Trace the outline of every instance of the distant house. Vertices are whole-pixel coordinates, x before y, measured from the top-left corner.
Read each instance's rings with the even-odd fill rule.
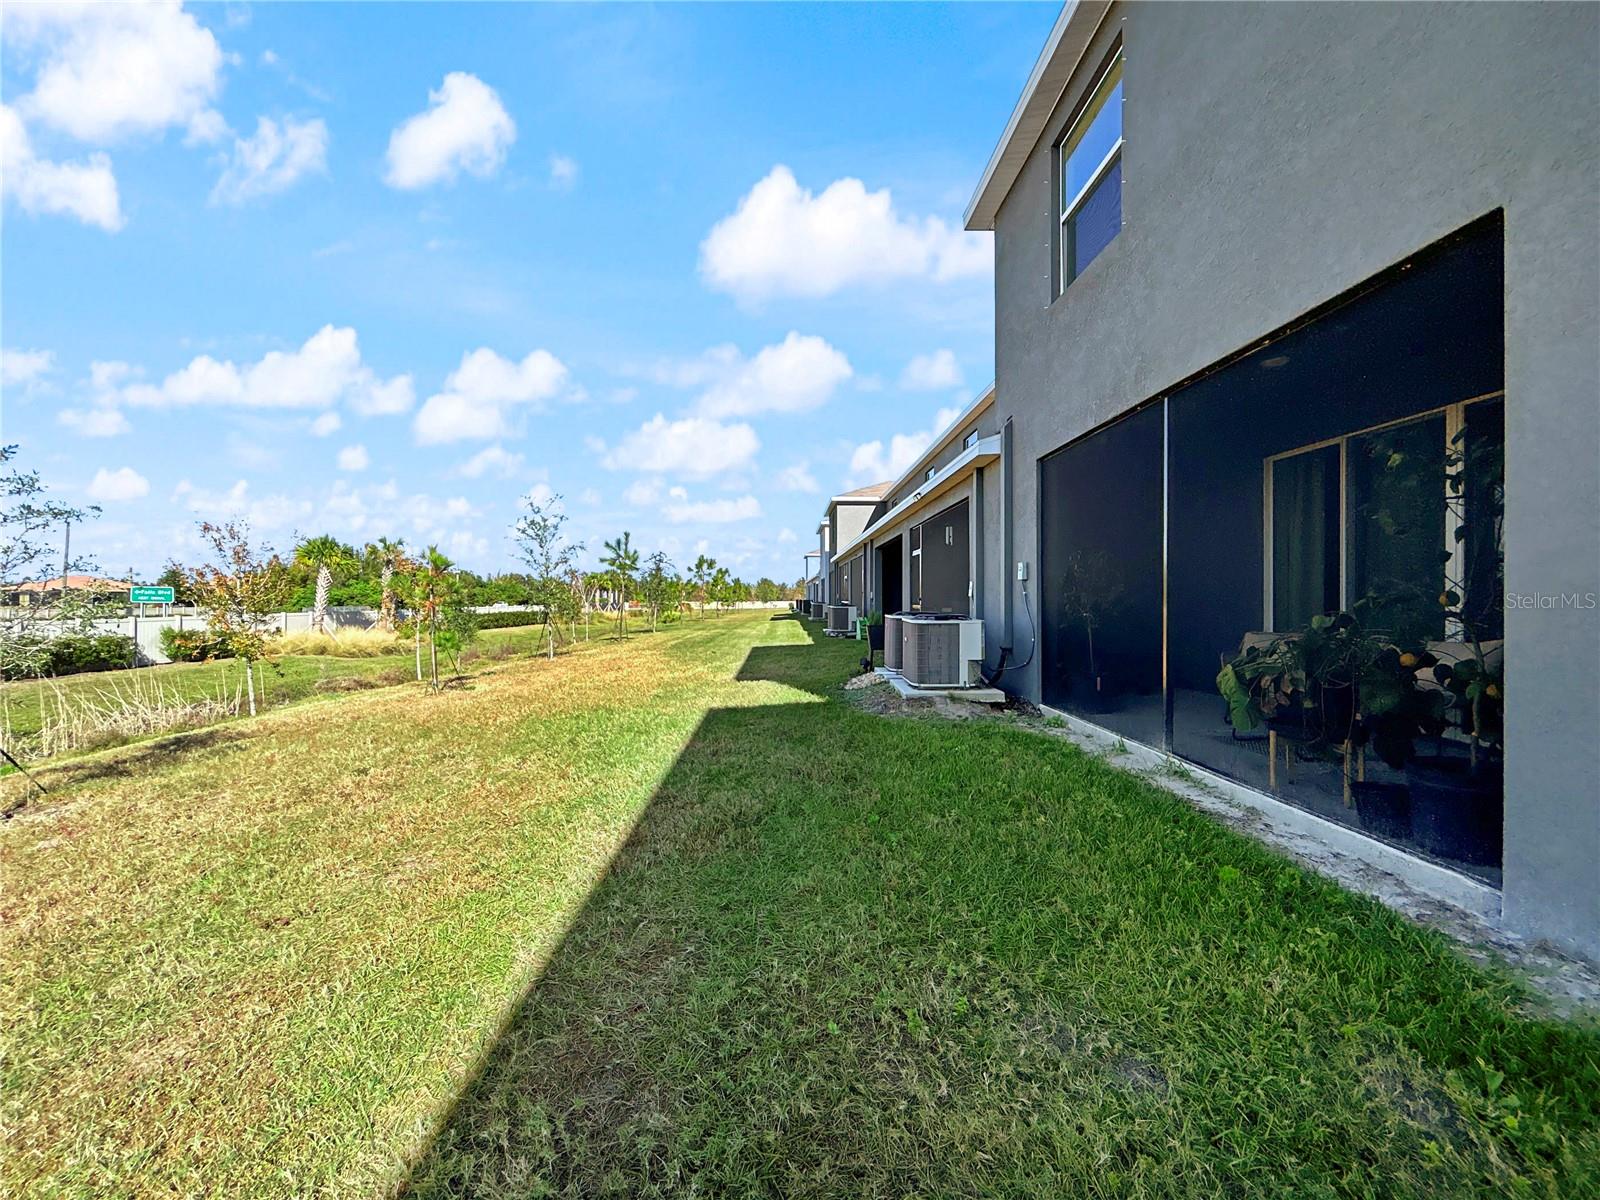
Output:
[[[0,602],[14,606],[28,606],[59,600],[63,589],[63,577],[56,576],[47,579],[0,586]],[[71,592],[90,595],[97,599],[126,600],[131,584],[127,581],[87,574],[68,574],[65,578],[66,588]]]

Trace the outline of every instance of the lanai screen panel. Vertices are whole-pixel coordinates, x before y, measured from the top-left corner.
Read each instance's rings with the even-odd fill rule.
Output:
[[[1481,637],[1499,639],[1504,553],[1497,503],[1503,492],[1503,229],[1490,220],[1448,243],[1420,254],[1403,270],[1168,398],[1168,664],[1171,748],[1176,754],[1332,819],[1418,850],[1402,823],[1382,826],[1363,818],[1355,802],[1379,791],[1348,784],[1392,785],[1394,803],[1411,803],[1407,773],[1387,766],[1360,743],[1360,691],[1331,687],[1319,699],[1313,682],[1268,726],[1242,731],[1231,724],[1216,682],[1219,668],[1249,643],[1308,630],[1313,619],[1349,614],[1369,631],[1408,649],[1459,652],[1468,638],[1440,601],[1459,584]],[[1497,882],[1497,847],[1446,862]],[[1450,495],[1447,472],[1464,458],[1474,463],[1461,497]],[[1417,749],[1447,756],[1469,753],[1466,742],[1446,739]]]
[[[1072,443],[1040,462],[1041,563],[1038,605],[1043,699],[1048,704],[1155,746],[1163,743],[1161,654],[1163,413],[1157,403]]]

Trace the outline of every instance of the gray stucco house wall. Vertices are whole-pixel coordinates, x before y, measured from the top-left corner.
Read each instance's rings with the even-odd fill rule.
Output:
[[[1600,6],[1575,4],[1319,5],[1255,4],[1072,4],[1071,20],[1094,31],[1043,130],[990,218],[976,199],[969,228],[995,228],[997,421],[1012,420],[1013,560],[1039,561],[1038,459],[1490,211],[1504,210],[1506,455],[1506,586],[1507,594],[1593,596],[1600,586]],[[1511,607],[1506,611],[1507,689],[1503,921],[1509,928],[1600,956],[1600,612],[1592,608]],[[1051,300],[1052,151],[1075,104],[1119,37],[1125,60],[1122,231],[1057,300]],[[1002,636],[1003,589],[1011,589],[1018,660],[1027,652],[1029,632],[1013,562],[1000,564],[998,534],[989,537],[984,610],[992,645]],[[1007,689],[1040,699],[1039,655],[1004,678]],[[998,487],[984,494],[985,525],[998,531]]]

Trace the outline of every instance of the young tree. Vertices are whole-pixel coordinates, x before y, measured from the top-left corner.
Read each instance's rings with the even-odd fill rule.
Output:
[[[288,567],[266,544],[251,548],[249,524],[242,522],[215,523],[202,521],[198,529],[214,555],[213,561],[189,571],[189,590],[204,613],[212,636],[225,643],[244,664],[249,713],[256,715],[253,665],[264,657],[272,619],[286,601],[292,584]]]
[[[674,600],[677,580],[672,576],[672,564],[664,552],[658,550],[650,555],[645,562],[646,569],[640,584],[640,591],[650,612],[652,634],[656,631],[659,617],[663,609]]]
[[[700,615],[703,620],[707,594],[707,588],[717,568],[715,560],[702,554],[698,556],[691,569],[690,578],[694,591],[694,596],[699,601]]]
[[[99,507],[78,508],[51,501],[37,471],[19,471],[13,467],[0,474],[0,591],[8,591],[38,576],[53,577],[58,563],[64,576],[94,568],[87,556],[72,559],[45,540],[53,530],[99,517]],[[94,620],[109,614],[106,606],[91,595],[69,591],[65,577],[55,602],[0,608],[0,678],[37,673],[48,658],[48,643],[53,635],[92,632]],[[0,466],[11,463],[17,453],[17,446],[0,446]]]
[[[625,620],[627,599],[633,579],[639,568],[639,552],[631,546],[631,534],[625,530],[617,540],[604,542],[606,553],[600,561],[609,571],[615,584],[619,621],[619,634],[626,636]]]
[[[404,540],[381,537],[365,547],[365,556],[368,563],[376,565],[379,571],[380,593],[380,609],[378,628],[384,632],[393,633],[397,626],[397,597],[394,581],[397,572],[404,572],[410,568],[410,561],[406,554]],[[321,590],[319,576],[319,595]]]
[[[717,565],[712,573],[708,588],[719,615],[722,606],[731,595],[731,582],[730,575],[727,569]]]
[[[317,632],[324,632],[329,597],[336,575],[345,573],[356,565],[357,557],[352,548],[330,535],[325,534],[304,539],[295,547],[294,560],[296,564],[314,570],[316,583],[315,597],[311,625]]]
[[[452,647],[449,633],[460,625],[458,615],[464,613],[460,590],[460,582],[453,574],[454,563],[431,544],[415,563],[405,581],[418,644],[418,667],[420,680],[420,640],[425,634],[429,647],[429,683],[432,690],[439,690],[438,654],[443,634],[447,651]]]
[[[573,613],[573,592],[570,585],[570,578],[583,547],[583,542],[569,543],[563,534],[567,518],[561,506],[561,497],[558,493],[542,503],[531,494],[523,498],[524,512],[513,528],[513,536],[520,556],[532,571],[531,601],[544,607],[548,639],[548,656],[554,658],[557,618]]]

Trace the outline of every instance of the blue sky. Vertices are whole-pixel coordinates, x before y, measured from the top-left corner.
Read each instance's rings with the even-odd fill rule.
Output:
[[[528,491],[561,492],[575,532],[593,547],[624,529],[682,564],[707,551],[746,577],[796,578],[827,495],[894,473],[993,376],[990,237],[960,231],[963,209],[1057,11],[1053,5],[254,5],[7,8],[4,16],[0,346],[4,346],[2,431],[62,497],[103,506],[103,519],[78,535],[106,570],[152,574],[168,556],[194,557],[196,519],[241,514],[281,549],[298,533],[433,542],[479,572],[516,566],[506,531]]]

